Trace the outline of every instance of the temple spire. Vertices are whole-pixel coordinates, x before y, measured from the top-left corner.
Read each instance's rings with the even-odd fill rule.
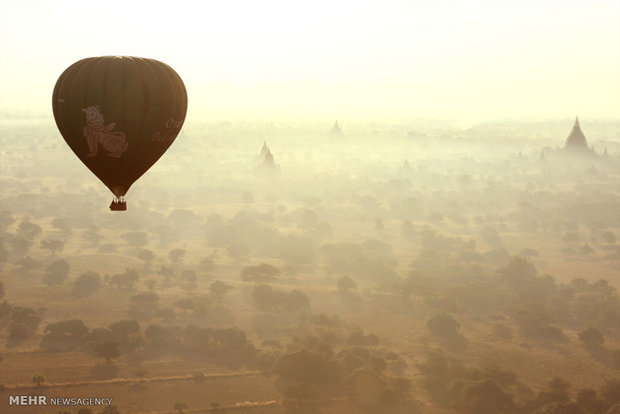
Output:
[[[589,150],[587,143],[586,137],[581,129],[578,116],[576,116],[575,122],[573,127],[569,135],[566,140],[564,149],[582,149]]]

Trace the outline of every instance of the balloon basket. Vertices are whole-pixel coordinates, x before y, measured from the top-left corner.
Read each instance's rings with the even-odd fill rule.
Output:
[[[126,211],[127,209],[126,202],[122,199],[115,199],[111,202],[110,206],[110,210],[113,211]]]

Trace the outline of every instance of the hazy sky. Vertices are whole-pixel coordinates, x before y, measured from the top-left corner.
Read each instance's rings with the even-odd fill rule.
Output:
[[[578,114],[583,118],[620,118],[620,0],[610,1],[346,1],[342,0],[286,1],[129,1],[16,1],[0,0],[0,108],[24,108],[51,113],[51,93],[56,80],[66,67],[84,57],[104,55],[132,55],[159,59],[171,65],[184,79],[189,94],[189,116],[215,118],[323,118],[328,119],[375,118],[440,118],[470,121],[513,118],[567,118]]]

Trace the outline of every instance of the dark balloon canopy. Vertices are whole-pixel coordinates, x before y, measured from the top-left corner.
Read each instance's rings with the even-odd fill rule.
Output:
[[[117,197],[110,209],[116,210],[125,209],[123,197],[134,182],[148,170],[163,154],[176,138],[183,124],[187,108],[187,93],[181,77],[169,66],[156,60],[136,57],[113,56],[87,58],[74,63],[61,74],[54,88],[52,105],[56,123],[64,139],[76,155],[112,192]],[[124,208],[113,208],[115,204]]]

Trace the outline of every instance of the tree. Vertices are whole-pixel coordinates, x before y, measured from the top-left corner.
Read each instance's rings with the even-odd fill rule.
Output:
[[[278,280],[278,275],[282,272],[274,266],[265,263],[261,263],[260,265],[244,267],[241,272],[241,280],[248,282],[264,283]]]
[[[0,279],[0,299],[2,299],[5,295],[6,292],[5,289],[3,282]]]
[[[41,263],[38,261],[29,256],[27,256],[23,258],[14,263],[20,267],[20,271],[24,272],[28,272],[33,271],[41,267]]]
[[[71,223],[68,221],[62,218],[54,218],[51,223],[53,228],[57,229],[61,231],[67,236],[71,234]]]
[[[233,289],[234,288],[230,285],[226,283],[219,280],[217,280],[210,284],[209,289],[210,292],[217,300],[221,300],[226,294],[229,290]],[[0,297],[1,299],[1,294]]]
[[[137,258],[145,263],[145,265],[149,266],[153,261],[155,257],[155,255],[152,250],[146,249],[141,249],[137,254]]]
[[[466,386],[462,392],[461,402],[466,413],[477,414],[497,414],[513,408],[514,404],[511,395],[502,390],[500,386],[492,379],[486,378],[482,380]]]
[[[346,293],[357,288],[357,284],[355,282],[351,277],[347,276],[343,276],[338,279],[337,284],[338,290],[342,293]]]
[[[130,319],[125,319],[109,324],[110,330],[117,334],[120,339],[122,343],[126,343],[129,339],[129,337],[138,334],[140,330],[140,325],[136,320]]]
[[[69,274],[70,269],[70,265],[66,260],[62,259],[57,259],[49,264],[46,270],[47,274],[45,281],[49,285],[59,284],[66,280]]]
[[[46,239],[41,241],[41,247],[50,251],[50,252],[54,257],[57,252],[62,250],[64,247],[65,243],[63,240],[55,239]]]
[[[159,296],[155,293],[150,291],[146,292],[140,292],[134,295],[130,299],[130,305],[128,311],[129,315],[138,319],[145,318],[149,318],[153,316],[157,310],[157,305],[159,300]]]
[[[311,305],[310,300],[306,294],[298,290],[292,290],[283,298],[286,309],[288,312],[295,313],[310,314],[311,310]]]
[[[8,324],[9,337],[14,340],[23,340],[32,337],[36,332],[42,319],[41,313],[31,307],[24,307],[16,306],[11,309],[11,313],[9,325]]]
[[[169,258],[172,263],[176,265],[179,265],[182,261],[186,254],[186,250],[181,248],[175,248],[169,252]]]
[[[17,235],[25,238],[30,241],[33,241],[34,238],[41,233],[42,229],[38,224],[32,223],[30,221],[24,220],[19,225],[17,231]]]
[[[376,335],[372,333],[367,335],[364,335],[363,331],[359,330],[360,331],[355,331],[351,333],[347,340],[348,345],[371,346],[375,346],[379,344],[379,339]]]
[[[133,289],[134,285],[140,279],[140,275],[136,269],[126,269],[125,273],[115,274],[110,278],[110,282],[115,285],[120,289]]]
[[[460,324],[450,315],[442,311],[433,311],[430,317],[427,321],[427,327],[430,332],[440,337],[447,338],[452,338],[458,336],[458,331],[460,328]]]
[[[32,377],[32,382],[35,383],[37,387],[40,387],[42,383],[46,382],[46,378],[43,374],[39,373],[35,373]]]
[[[497,273],[511,285],[520,285],[529,280],[533,279],[537,274],[537,270],[525,257],[515,256],[511,260],[506,267],[498,270]]]
[[[189,407],[188,406],[185,402],[176,402],[174,405],[174,409],[178,410],[179,414],[183,414],[184,412],[183,410]]]
[[[72,291],[72,296],[77,297],[84,297],[89,296],[95,292],[101,285],[101,278],[99,274],[91,271],[87,271],[81,275],[75,280],[74,285]]]
[[[216,265],[214,260],[213,255],[202,259],[199,264],[199,270],[206,272],[212,272],[216,269]]]
[[[64,350],[68,350],[76,347],[80,345],[85,335],[89,332],[89,328],[81,320],[75,319],[57,322],[47,325],[44,331],[45,334],[41,342],[41,347],[44,349],[51,349],[55,350],[59,349]]]
[[[589,327],[578,334],[579,340],[587,347],[600,347],[604,342],[604,337],[602,333],[597,328]]]
[[[576,401],[586,412],[596,414],[602,413],[604,409],[604,404],[594,389],[585,388],[579,391],[577,395]]]
[[[94,348],[94,352],[96,356],[105,358],[107,363],[110,363],[112,359],[118,358],[121,354],[117,343],[112,341],[104,341],[98,345]]]

